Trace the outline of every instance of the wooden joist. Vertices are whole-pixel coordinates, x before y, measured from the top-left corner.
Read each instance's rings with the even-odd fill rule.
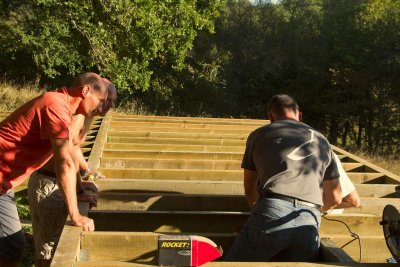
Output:
[[[97,181],[96,182],[102,192],[122,192],[133,193],[137,192],[141,193],[150,192],[155,192],[191,194],[206,194],[229,195],[244,195],[243,186],[243,181],[217,181],[185,180],[164,180],[142,179],[102,179]],[[364,198],[396,198],[400,196],[395,190],[396,184],[355,184],[356,189],[360,196]]]

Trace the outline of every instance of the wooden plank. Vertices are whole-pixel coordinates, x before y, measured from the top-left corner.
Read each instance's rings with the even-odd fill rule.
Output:
[[[126,138],[137,137],[141,137],[164,138],[180,138],[203,139],[213,139],[236,140],[246,140],[248,135],[249,134],[239,134],[233,133],[223,134],[201,133],[189,133],[167,132],[145,131],[141,130],[132,132],[133,131],[116,131],[110,130],[106,133],[108,137],[122,137]]]
[[[126,179],[101,179],[96,182],[102,192],[132,192],[130,193],[139,192],[167,192],[189,194],[204,194],[208,193],[224,195],[244,195],[243,185],[243,181],[202,181],[180,180],[162,180],[144,179],[140,180]]]
[[[193,180],[234,181],[242,181],[243,177],[243,171],[239,170],[207,170],[185,169],[159,169],[137,168],[117,168],[100,168],[100,170],[107,178],[132,179],[149,179],[172,180]],[[372,183],[380,181],[380,179],[384,179],[383,175],[379,173],[348,173],[349,176],[353,183],[368,182]]]
[[[118,192],[143,192],[167,192],[189,194],[208,194],[231,195],[244,195],[243,184],[242,180],[238,181],[207,181],[185,180],[167,180],[139,179],[104,179],[96,181],[101,191]],[[390,197],[395,198],[400,196],[395,191],[395,185],[385,184],[355,184],[356,189],[360,196],[361,197],[373,197],[377,198],[386,197]]]
[[[228,233],[239,232],[249,214],[248,212],[226,212],[204,211],[132,211],[90,210],[88,216],[94,219],[97,231],[135,231],[144,232],[148,231],[155,232],[170,232],[179,233],[196,232],[200,233],[209,232]],[[382,235],[382,228],[379,224],[382,216],[363,214],[342,214],[340,215],[330,215],[326,218],[340,220],[344,222],[349,226],[351,230],[359,235]],[[335,221],[321,220],[321,234],[327,235],[338,234],[347,234],[348,230],[342,223]]]
[[[60,239],[57,249],[56,249],[54,257],[52,261],[51,266],[58,267],[73,266],[77,259],[79,254],[80,246],[80,237],[82,232],[82,228],[69,225],[65,225],[62,233]]]
[[[216,129],[233,130],[231,129],[240,130],[246,130],[250,132],[261,126],[257,125],[242,125],[234,124],[236,125],[226,124],[214,124],[216,123],[208,124],[203,122],[201,123],[189,123],[183,122],[185,123],[167,122],[148,122],[126,121],[120,121],[112,120],[110,124],[110,129],[115,129],[123,127],[127,130],[134,128],[150,129],[153,128],[172,128],[177,129],[181,128],[196,129]]]
[[[361,197],[368,197],[375,198],[390,197],[395,198],[400,196],[399,194],[395,192],[395,187],[398,185],[394,184],[355,184],[356,189],[360,196]]]
[[[82,241],[81,258],[88,261],[95,260],[97,261],[102,260],[127,261],[131,262],[156,264],[157,245],[158,235],[154,233],[144,233],[115,232],[111,233],[85,233],[82,237]],[[327,259],[326,258],[320,259],[324,262],[331,262],[332,258],[336,258],[340,255],[344,257],[337,262],[346,263],[354,263],[354,258],[359,258],[360,248],[358,242],[352,242],[346,246],[341,251],[340,247],[353,239],[350,235],[332,235],[330,239],[334,241],[329,245],[324,239],[323,243],[323,255],[325,256],[327,251],[332,251],[333,243],[337,244],[336,249],[336,255],[331,254],[331,258]],[[375,254],[380,260],[376,262],[384,263],[386,258],[390,257],[390,253],[387,249],[385,245],[383,236],[370,236],[362,238],[361,249],[361,262],[366,263],[372,261]],[[228,251],[236,235],[234,234],[220,234],[222,233],[209,234],[205,233],[201,235],[214,241],[218,246],[222,246],[223,251]]]
[[[347,174],[353,183],[356,184],[368,183],[373,184],[381,184],[385,183],[385,175],[381,173],[375,172],[367,173],[369,172],[348,172]]]
[[[205,194],[181,194],[161,192],[147,192],[143,193],[121,192],[106,192],[102,191],[98,193],[98,205],[97,210],[138,210],[173,211],[225,211],[248,212],[250,209],[247,203],[246,198],[242,195],[227,195]],[[343,213],[358,214],[371,214],[380,216],[385,206],[390,204],[396,207],[400,207],[400,198],[361,198],[361,206],[358,208],[346,208]]]
[[[98,169],[109,179],[115,178],[122,179],[148,179],[171,180],[202,180],[225,181],[238,181],[243,179],[243,171],[237,170],[195,170],[191,169],[187,170],[183,169],[151,169],[139,168],[135,169],[131,168],[102,168]]]
[[[360,163],[356,162],[342,162],[343,169],[347,172],[349,171],[356,172],[360,172],[364,171],[364,165]]]
[[[400,198],[361,198],[361,206],[358,208],[350,208],[344,209],[345,214],[346,213],[360,213],[369,214],[382,215],[383,210],[386,205],[390,204],[396,207],[400,207]]]
[[[145,130],[149,131],[160,132],[181,133],[197,133],[224,134],[232,134],[233,130],[236,134],[249,134],[253,131],[252,130],[244,129],[230,130],[232,129],[218,129],[196,128],[168,128],[158,127],[154,127],[152,128],[148,128]],[[133,127],[128,129],[122,126],[120,127],[114,127],[110,128],[111,130],[116,131],[124,131],[131,132],[138,131],[142,131],[145,129],[141,128]]]
[[[189,145],[208,145],[225,146],[223,145],[230,146],[237,146],[244,147],[246,140],[225,139],[219,138],[221,139],[211,139],[199,138],[195,139],[191,138],[174,138],[170,137],[166,138],[158,137],[132,137],[110,136],[106,139],[108,143],[122,143],[156,144]]]
[[[386,245],[383,234],[379,235],[373,236],[361,236],[361,263],[385,263],[387,259],[392,257]],[[360,246],[357,240],[356,240],[342,248],[343,250],[356,261],[358,261],[360,252]],[[329,236],[340,248],[354,238],[348,235],[339,236],[329,235]]]
[[[164,121],[175,120],[188,121],[207,122],[212,123],[210,122],[223,123],[234,124],[236,123],[241,124],[241,123],[255,125],[261,124],[260,125],[266,124],[270,122],[269,120],[246,119],[228,118],[221,118],[199,117],[188,117],[166,116],[153,116],[133,115],[129,115],[113,113],[112,119],[116,121],[122,121],[120,120],[127,121]]]
[[[122,149],[118,150],[105,149],[103,152],[103,157],[130,158],[143,158],[166,159],[189,159],[212,160],[219,160],[217,159],[226,160],[242,160],[244,154],[235,152],[198,152],[176,151],[160,151],[154,150],[150,151],[127,151]]]
[[[100,167],[107,168],[111,168],[115,167],[120,168],[141,168],[164,169],[192,169],[215,170],[241,170],[241,160],[196,160],[187,159],[182,160],[172,159],[162,159],[150,158],[146,159],[142,158],[129,159],[119,158],[107,158],[109,157],[100,159]]]
[[[101,261],[103,260],[108,261],[112,260],[117,261],[126,261],[140,263],[156,264],[157,242],[159,234],[155,233],[148,233],[138,232],[134,233],[130,232],[107,232],[99,233],[93,232],[95,233],[84,233],[82,237],[82,244],[81,255],[80,260],[84,259],[86,261]],[[234,234],[225,234],[217,233],[215,234],[204,234],[202,235],[214,241],[218,246],[221,245],[224,252],[228,250],[236,235]],[[331,254],[328,260],[323,259],[323,261],[331,261],[334,259],[340,262],[351,262],[351,258],[348,257],[340,259]],[[332,251],[333,245],[328,246],[326,241],[323,239],[321,251]],[[346,254],[343,251],[339,254],[340,249],[336,247],[337,255],[345,257]]]
[[[108,113],[103,119],[98,133],[95,140],[88,159],[88,165],[91,170],[97,170],[100,164],[100,158],[102,154],[106,140],[107,131],[111,117],[111,113]]]
[[[339,215],[328,215],[324,216],[321,220],[321,228],[320,234],[328,237],[332,235],[345,235],[349,234],[348,229],[345,224],[349,227],[351,231],[361,236],[376,235],[382,235],[382,226],[378,225],[382,217],[381,215],[357,214],[341,214]]]
[[[135,150],[139,150],[144,151],[148,150],[153,151],[180,151],[213,152],[242,152],[243,154],[244,148],[244,144],[242,147],[238,146],[218,145],[182,145],[160,144],[143,144],[121,143],[106,143],[104,147],[105,149],[126,150],[124,151]]]
[[[146,210],[167,211],[171,210],[178,211],[242,211],[251,211],[244,196],[232,195],[199,195],[181,194],[149,193],[117,193],[101,192],[97,195],[98,197],[97,210]]]
[[[84,233],[82,236],[80,258],[81,261],[91,261],[95,260],[97,261],[106,260],[125,261],[141,263],[156,263],[157,249],[158,243],[157,243],[159,234],[153,233],[146,233],[138,232],[140,233],[128,232],[94,232],[92,233]]]
[[[248,217],[248,213],[232,212],[215,212],[167,211],[116,211],[90,210],[89,217],[94,219],[96,227],[96,231],[124,231],[147,232],[156,232],[160,233],[167,232],[176,233],[201,232],[218,233],[225,232],[229,233],[238,232]]]

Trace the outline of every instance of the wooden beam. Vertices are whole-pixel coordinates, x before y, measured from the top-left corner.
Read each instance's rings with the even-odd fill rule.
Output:
[[[200,133],[221,134],[232,134],[233,130],[236,134],[249,134],[253,131],[250,129],[240,129],[234,130],[230,129],[226,129],[194,128],[165,128],[161,127],[143,128],[139,128],[135,127],[127,128],[122,126],[120,127],[114,127],[110,128],[110,130],[117,131],[125,131],[130,132],[147,130],[148,131],[161,132],[182,133]]]
[[[73,266],[77,259],[79,254],[80,246],[80,237],[82,232],[82,228],[69,225],[65,225],[62,233],[60,239],[58,246],[55,252],[54,257],[51,263],[51,266],[58,267]]]
[[[97,170],[100,164],[100,158],[102,154],[106,140],[108,126],[111,119],[111,113],[108,113],[103,119],[95,140],[93,145],[91,149],[90,155],[88,159],[88,163],[89,167],[93,170]]]
[[[233,133],[223,134],[201,133],[190,133],[168,132],[144,131],[143,130],[135,131],[117,131],[109,130],[107,136],[110,137],[122,137],[126,138],[137,137],[141,137],[164,138],[180,138],[203,139],[213,139],[236,140],[246,140],[248,135],[249,134],[241,134]]]
[[[392,257],[392,256],[387,247],[383,234],[380,235],[372,236],[361,236],[361,263],[385,263],[387,259]],[[344,252],[351,256],[355,261],[359,261],[360,246],[357,240],[354,240],[343,248]],[[348,235],[339,236],[329,235],[329,236],[340,248],[355,238]]]
[[[119,192],[114,190],[113,192],[102,191],[98,193],[98,203],[97,210],[134,210],[175,211],[225,211],[246,212],[250,211],[246,198],[242,195],[190,194],[180,194],[169,192],[151,192],[137,193],[122,191]],[[390,204],[396,207],[400,207],[400,198],[361,198],[361,206],[358,208],[350,208],[344,209],[344,213],[356,214],[366,214],[381,215],[385,206]]]
[[[155,233],[148,233],[138,232],[134,233],[130,232],[97,232],[92,233],[84,233],[82,236],[81,247],[81,254],[85,255],[85,258],[80,260],[89,261],[108,261],[112,260],[117,261],[125,261],[141,263],[157,264],[157,242],[159,234]],[[333,241],[328,242],[323,238],[321,247],[322,255],[327,256],[320,261],[327,262],[334,262],[349,263],[354,261],[339,248],[334,246]],[[214,241],[219,246],[220,244],[225,252],[228,250],[236,235],[234,234],[228,234],[216,233],[214,234],[204,234],[202,235]],[[333,253],[327,254],[333,251],[333,246],[335,249],[336,254]]]
[[[171,210],[178,211],[251,211],[244,196],[234,195],[197,195],[165,193],[119,193],[111,192],[111,193],[103,191],[97,194],[98,199],[97,210],[144,210],[167,211]]]
[[[172,159],[189,159],[212,160],[220,160],[218,159],[227,160],[240,160],[244,157],[242,153],[234,152],[198,152],[176,151],[160,151],[154,150],[150,151],[127,151],[122,149],[118,150],[108,149],[103,149],[103,157],[132,158],[137,158]]]
[[[151,169],[139,168],[135,169],[131,168],[112,168],[102,168],[98,169],[108,178],[131,179],[133,178],[138,179],[148,179],[171,180],[202,180],[225,181],[238,181],[243,179],[243,171],[237,170],[226,170],[222,171],[218,170],[196,170],[192,169],[188,170],[182,169]]]
[[[243,181],[202,181],[180,180],[165,180],[143,179],[139,180],[128,179],[101,179],[96,182],[102,192],[106,191],[111,192],[167,192],[189,194],[204,194],[211,193],[209,194],[244,195],[243,186]]]
[[[164,180],[142,179],[101,179],[96,182],[101,191],[118,192],[143,192],[167,192],[189,194],[208,194],[231,195],[244,195],[243,184],[242,180],[238,181],[208,181],[186,180]],[[395,191],[396,185],[386,184],[355,184],[356,189],[360,196],[361,197],[368,197],[375,198],[390,197],[395,198],[400,196]]]
[[[107,149],[112,149],[119,150],[123,149],[126,151],[133,150],[168,151],[188,151],[195,152],[193,151],[200,152],[239,152],[243,153],[244,149],[244,145],[242,146],[213,145],[182,145],[160,144],[143,144],[121,143],[106,143],[104,147]]]
[[[360,163],[356,162],[342,162],[343,169],[347,172],[349,171],[356,172],[360,172],[364,171],[364,165]]]
[[[125,128],[125,130],[133,128],[151,129],[152,128],[176,129],[182,128],[193,129],[214,129],[233,130],[231,129],[238,130],[246,130],[250,132],[263,125],[254,125],[222,124],[224,123],[218,124],[214,123],[210,124],[204,123],[206,122],[200,123],[189,123],[183,122],[185,123],[163,122],[148,122],[126,121],[118,121],[112,120],[109,126],[113,129],[121,128]]]
[[[189,159],[183,160],[171,159],[167,159],[147,158],[149,159],[139,158],[124,159],[122,158],[110,158],[106,157],[101,159],[101,167],[107,168],[111,168],[115,167],[120,168],[141,168],[164,169],[192,169],[215,170],[241,170],[241,160],[215,160],[211,161],[209,160],[193,160]]]
[[[144,232],[148,231],[155,232],[173,232],[177,233],[198,232],[224,232],[228,233],[239,232],[249,214],[248,212],[226,212],[204,211],[142,211],[90,210],[88,216],[94,219],[97,231],[137,231]],[[382,234],[382,227],[378,224],[381,220],[381,216],[364,214],[343,214],[341,215],[330,215],[326,218],[340,220],[344,222],[349,226],[351,230],[359,235],[378,235]],[[329,235],[334,234],[348,234],[347,228],[339,222],[322,219],[321,226],[321,234]]]
[[[195,139],[191,138],[175,138],[169,137],[165,138],[161,137],[132,137],[110,136],[106,139],[108,143],[118,143],[141,144],[156,144],[187,145],[205,145],[228,146],[237,146],[244,147],[246,140],[228,139],[211,139],[199,138]]]
[[[232,232],[238,232],[248,217],[248,213],[232,212],[217,212],[165,211],[114,211],[90,210],[89,217],[94,219],[95,225],[97,231],[116,231],[155,232],[169,232],[173,233],[192,232],[207,232],[211,233]]]
[[[100,170],[107,178],[132,179],[148,179],[171,180],[202,180],[225,181],[242,181],[243,177],[243,171],[239,170],[208,170],[186,169],[162,169],[140,168],[100,168]],[[347,174],[354,183],[363,183],[367,182],[372,183],[378,183],[384,181],[385,177],[380,173],[353,173],[351,172]]]
[[[386,180],[385,179],[385,175],[381,173],[375,172],[370,172],[372,173],[366,172],[348,172],[347,174],[353,183],[356,184],[368,183],[373,184],[384,184]]]
[[[93,233],[84,233],[82,236],[81,247],[81,254],[86,256],[81,260],[90,261],[99,261],[103,260],[110,261],[124,261],[140,263],[157,264],[157,246],[158,234],[152,233],[144,233],[140,232],[136,233],[123,232],[99,233]],[[354,263],[354,259],[359,259],[360,246],[358,242],[352,242],[346,246],[341,251],[340,247],[353,239],[350,235],[333,235],[329,238],[332,242],[328,243],[323,236],[321,253],[323,257],[320,262],[332,262],[334,259],[341,263]],[[371,236],[362,238],[361,249],[361,262],[367,263],[372,261],[375,254],[379,259],[377,262],[385,263],[386,258],[390,257],[390,253],[387,249],[383,236]],[[236,235],[234,234],[211,233],[202,235],[214,241],[218,246],[222,246],[224,252],[228,251]],[[333,247],[336,248],[335,254],[331,253],[328,257],[327,252],[333,252]],[[332,245],[337,243],[337,246]]]
[[[176,122],[176,121],[181,122],[189,122],[193,123],[197,122],[202,123],[206,122],[209,123],[215,123],[219,124],[224,123],[228,124],[249,125],[262,125],[266,124],[270,122],[269,120],[264,120],[244,119],[222,118],[188,117],[161,116],[153,116],[131,115],[125,115],[121,114],[113,113],[113,121],[123,121],[127,122],[131,121],[154,122],[163,122],[167,121]]]

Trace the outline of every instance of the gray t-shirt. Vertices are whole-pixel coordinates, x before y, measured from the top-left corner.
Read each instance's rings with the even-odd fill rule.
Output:
[[[292,120],[280,120],[264,126],[257,129],[250,134],[247,140],[246,148],[242,163],[242,168],[258,172],[258,190],[260,193],[271,192],[293,197],[313,203],[323,205],[322,194],[322,180],[339,179],[339,174],[338,167],[333,159],[333,153],[329,143],[323,135],[306,124]]]

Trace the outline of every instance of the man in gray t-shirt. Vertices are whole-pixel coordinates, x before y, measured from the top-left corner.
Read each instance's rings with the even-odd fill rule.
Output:
[[[243,229],[226,255],[225,260],[230,261],[268,261],[272,260],[299,261],[317,261],[319,251],[319,230],[321,210],[327,210],[339,204],[341,199],[338,167],[333,159],[333,153],[328,142],[324,136],[309,126],[300,122],[301,114],[294,99],[287,95],[275,95],[269,102],[267,110],[271,123],[252,132],[248,138],[242,164],[244,171],[244,186],[246,198],[253,209],[251,214]]]

